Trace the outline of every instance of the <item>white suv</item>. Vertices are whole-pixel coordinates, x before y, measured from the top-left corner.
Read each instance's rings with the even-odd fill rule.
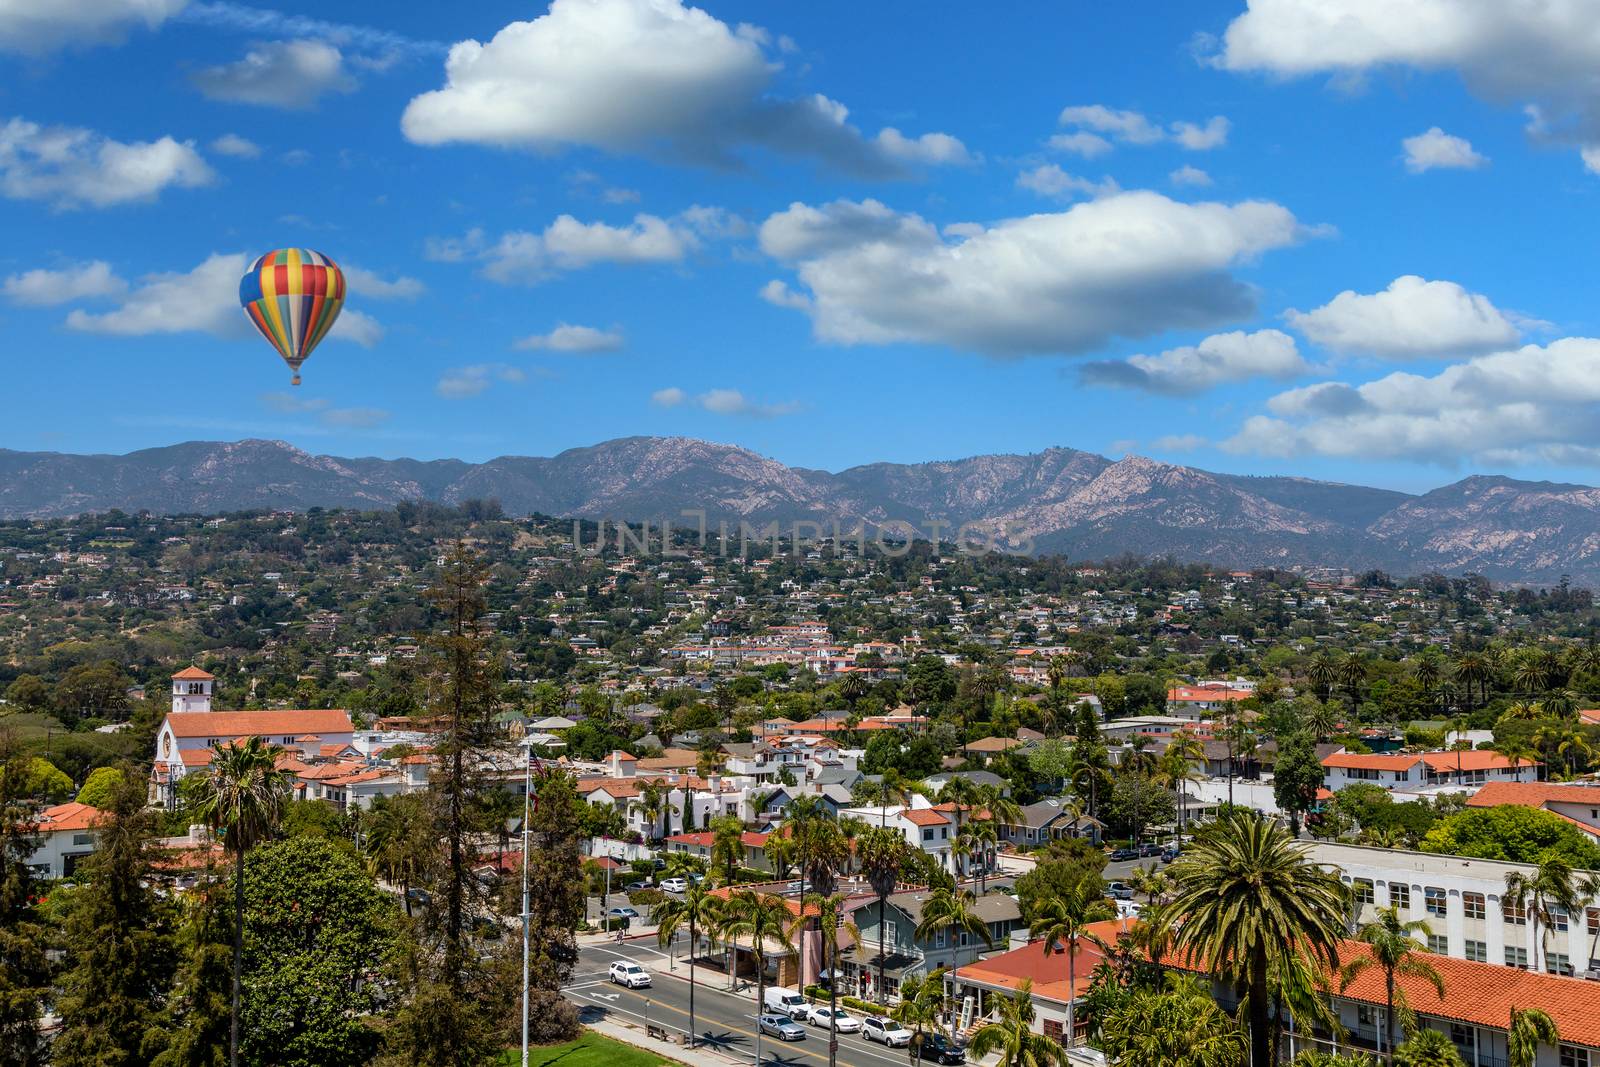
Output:
[[[863,1020],[862,1029],[863,1037],[868,1041],[878,1041],[889,1047],[900,1048],[909,1046],[912,1036],[911,1032],[892,1019],[876,1016],[868,1016]]]
[[[652,980],[650,975],[636,963],[625,961],[618,961],[610,965],[609,976],[611,982],[623,985],[629,988],[644,988],[652,985]]]

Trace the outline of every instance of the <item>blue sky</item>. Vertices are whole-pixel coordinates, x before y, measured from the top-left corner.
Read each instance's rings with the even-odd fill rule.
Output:
[[[904,3],[775,5],[604,0],[446,5],[337,4],[260,6],[195,0],[27,0],[0,10],[0,296],[11,374],[5,448],[116,452],[185,440],[271,436],[332,454],[467,458],[544,453],[629,434],[679,434],[741,444],[795,465],[828,468],[1068,446],[1248,473],[1293,473],[1419,490],[1480,470],[1591,483],[1600,478],[1600,331],[1594,296],[1600,108],[1594,3],[1482,5],[1471,0],[1216,0],[1120,5],[1034,4],[982,19],[972,7]],[[347,268],[353,290],[337,332],[306,362],[302,387],[248,327],[233,298],[244,259],[286,244],[318,248]]]

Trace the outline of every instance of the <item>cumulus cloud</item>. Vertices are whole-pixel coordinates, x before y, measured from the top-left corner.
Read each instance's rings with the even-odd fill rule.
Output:
[[[361,296],[377,299],[395,299],[412,300],[425,293],[425,287],[421,281],[407,276],[400,276],[390,279],[386,279],[371,271],[355,265],[344,265],[342,269],[351,292]]]
[[[1488,351],[1514,343],[1520,335],[1516,325],[1484,296],[1471,293],[1454,282],[1426,280],[1413,274],[1397,278],[1382,292],[1365,295],[1346,290],[1327,304],[1310,312],[1286,311],[1285,320],[1315,343],[1339,352],[1369,354],[1393,360],[1451,357]]]
[[[1097,196],[1119,192],[1119,187],[1113,179],[1107,178],[1097,181],[1070,174],[1056,164],[1042,164],[1020,173],[1015,181],[1017,186],[1047,197],[1065,199],[1077,196]]]
[[[542,350],[572,354],[590,354],[620,350],[624,344],[623,332],[618,328],[603,330],[588,326],[562,323],[548,333],[529,336],[518,341],[515,347],[526,350]]]
[[[496,382],[511,383],[523,383],[527,376],[521,369],[502,363],[484,363],[449,369],[443,374],[436,385],[436,394],[447,399],[460,399],[480,395]]]
[[[60,270],[36,269],[7,276],[0,290],[10,302],[28,306],[55,306],[82,300],[119,296],[127,290],[127,283],[104,261],[97,260]]]
[[[202,69],[192,76],[192,81],[203,94],[215,100],[300,110],[312,108],[322,96],[331,92],[347,92],[355,89],[355,82],[345,71],[343,57],[338,47],[318,40],[270,41],[253,47],[238,62]]]
[[[1430,377],[1400,371],[1358,386],[1331,381],[1279,394],[1269,402],[1270,415],[1253,416],[1223,446],[1233,452],[1283,456],[1310,454],[1347,457],[1407,459],[1453,464],[1466,458],[1501,462],[1516,457],[1557,462],[1600,456],[1600,420],[1594,416],[1600,400],[1600,339],[1566,338],[1542,347],[1532,345],[1485,355],[1450,366]]]
[[[654,391],[650,402],[659,407],[675,407],[690,404],[708,412],[715,414],[765,419],[794,414],[800,410],[800,405],[793,402],[773,404],[760,403],[747,398],[740,390],[721,388],[713,389],[692,397],[681,388],[671,387]]]
[[[1206,171],[1187,164],[1169,172],[1169,181],[1176,186],[1201,187],[1210,187],[1213,183],[1212,179]]]
[[[1446,133],[1437,125],[1422,133],[1402,140],[1406,169],[1415,175],[1433,169],[1476,169],[1488,163],[1488,159],[1474,150],[1468,140]]]
[[[1153,192],[1132,190],[1078,204],[1067,210],[941,231],[918,215],[897,213],[876,201],[838,201],[819,207],[797,203],[763,222],[759,242],[767,254],[792,265],[803,292],[768,286],[767,300],[806,310],[820,339],[842,343],[931,343],[998,356],[1085,352],[1115,337],[1141,337],[1176,328],[1205,328],[1253,313],[1254,291],[1231,274],[1232,268],[1302,239],[1308,232],[1285,207],[1269,202],[1181,204]]]
[[[1287,77],[1329,73],[1343,79],[1363,77],[1369,71],[1398,67],[1427,71],[1457,70],[1471,91],[1494,103],[1532,106],[1530,132],[1540,138],[1600,149],[1600,35],[1595,34],[1595,7],[1587,2],[1532,0],[1409,0],[1405,3],[1383,3],[1372,0],[1248,0],[1248,10],[1231,22],[1212,61],[1227,70],[1264,72]]]
[[[190,188],[209,184],[216,176],[190,142],[179,142],[168,136],[152,142],[119,142],[87,129],[72,127],[47,127],[14,117],[0,126],[0,194],[10,199],[46,201],[56,208],[103,207],[154,200],[168,187]]]
[[[253,142],[236,134],[228,133],[212,141],[210,145],[212,151],[218,154],[236,158],[249,159],[259,158],[261,154],[261,148]]]
[[[1310,370],[1290,336],[1273,328],[1250,333],[1236,331],[1209,336],[1193,346],[1174,348],[1155,355],[1135,355],[1123,361],[1097,361],[1080,367],[1080,381],[1088,385],[1116,386],[1169,395],[1188,395],[1204,392],[1219,385],[1257,378],[1286,379],[1301,376]]]
[[[76,331],[121,336],[138,336],[200,332],[226,339],[246,339],[257,335],[238,306],[239,281],[250,259],[245,253],[214,253],[190,271],[149,274],[125,293],[121,305],[105,312],[90,312],[78,307],[67,314],[66,325]],[[346,340],[369,348],[382,339],[382,326],[362,311],[346,308],[328,336],[333,340]]]
[[[185,6],[188,0],[8,0],[0,5],[0,51],[36,55],[45,54],[65,47],[120,43],[135,28],[155,29]]]
[[[755,27],[732,27],[681,0],[553,0],[546,15],[505,26],[487,43],[467,39],[453,46],[445,64],[445,87],[414,97],[402,115],[402,132],[414,143],[432,145],[460,142],[548,151],[582,145],[620,154],[644,154],[715,167],[740,167],[751,149],[765,149],[869,177],[891,177],[904,173],[908,164],[967,163],[970,154],[958,140],[946,134],[907,135],[889,128],[870,138],[849,122],[846,106],[819,94],[784,99],[769,90],[780,63],[765,51],[769,35]]]
[[[1101,104],[1071,106],[1063,109],[1058,118],[1059,125],[1070,128],[1068,132],[1055,135],[1048,141],[1051,147],[1092,158],[1110,151],[1115,143],[1142,146],[1171,143],[1190,150],[1203,151],[1224,145],[1232,126],[1225,116],[1214,116],[1202,124],[1183,121],[1174,122],[1164,127],[1137,111],[1112,109]]]

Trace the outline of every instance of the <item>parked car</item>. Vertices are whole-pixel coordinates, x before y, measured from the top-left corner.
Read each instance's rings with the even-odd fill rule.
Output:
[[[839,1009],[832,1009],[826,1006],[813,1006],[808,1013],[807,1021],[813,1026],[834,1030],[840,1033],[856,1033],[862,1031],[862,1024],[860,1020]]]
[[[1163,850],[1161,845],[1153,843],[1150,843],[1139,846],[1138,851],[1139,858],[1151,858],[1159,856]]]
[[[1119,881],[1113,881],[1107,885],[1106,893],[1116,900],[1132,900],[1134,896],[1134,889],[1126,883]]]
[[[618,961],[611,964],[609,971],[609,977],[611,982],[633,989],[650,987],[652,983],[651,976],[639,965],[630,961]]]
[[[758,1026],[761,1032],[784,1041],[803,1040],[806,1036],[805,1028],[784,1015],[771,1013],[758,1016]]]
[[[941,1033],[924,1034],[918,1053],[920,1059],[952,1067],[962,1064],[966,1061],[962,1050],[951,1042],[947,1036]]]
[[[1170,845],[1162,850],[1161,855],[1162,860],[1169,863],[1177,859],[1181,852],[1180,846]]]
[[[1120,848],[1111,852],[1109,858],[1113,861],[1125,861],[1139,858],[1139,854],[1136,849],[1128,848]]]
[[[809,1011],[809,1006],[804,996],[792,988],[772,987],[765,990],[762,1007],[766,1011],[780,1014],[790,1018],[795,1018]]]
[[[629,892],[647,889],[652,887],[652,883],[649,879],[641,881],[634,881],[627,884],[626,888]]]
[[[619,918],[636,919],[640,917],[640,913],[632,907],[620,906],[609,908],[606,914],[608,918]]]
[[[689,883],[683,877],[673,877],[664,880],[660,885],[660,889],[665,892],[679,894],[686,892]]]
[[[912,1033],[895,1020],[879,1016],[868,1016],[862,1020],[862,1033],[865,1040],[879,1042],[888,1047],[903,1048],[910,1044]]]

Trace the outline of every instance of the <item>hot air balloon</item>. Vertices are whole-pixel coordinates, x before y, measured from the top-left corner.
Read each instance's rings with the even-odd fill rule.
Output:
[[[309,249],[288,248],[271,251],[254,261],[240,281],[240,303],[250,320],[294,372],[291,384],[300,385],[299,367],[328,333],[341,312],[346,292],[344,277],[339,267],[326,255]]]

